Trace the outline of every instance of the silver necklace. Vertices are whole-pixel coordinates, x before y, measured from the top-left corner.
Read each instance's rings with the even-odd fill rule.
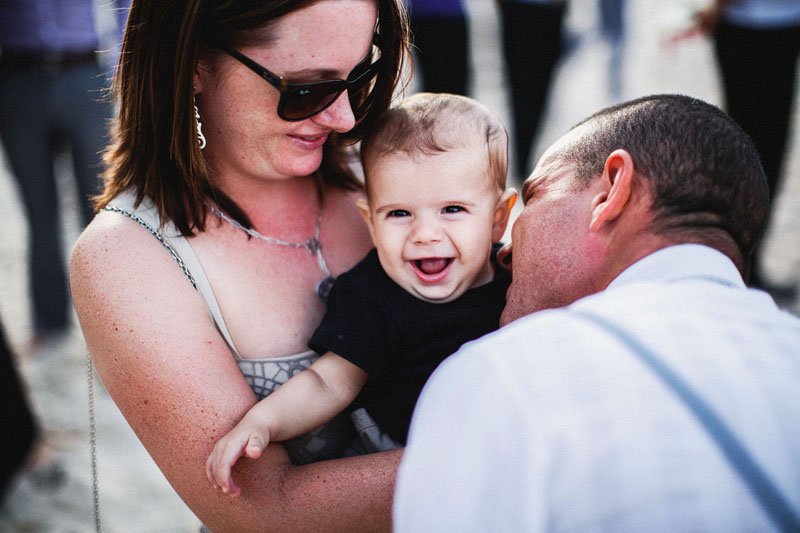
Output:
[[[335,279],[331,274],[322,253],[322,244],[319,239],[321,227],[322,211],[318,214],[314,234],[302,242],[297,242],[285,241],[277,238],[266,236],[251,228],[247,228],[226,214],[215,206],[208,205],[209,208],[216,216],[243,231],[250,236],[273,245],[282,246],[292,248],[303,248],[307,250],[310,255],[315,255],[317,259],[319,267],[324,276],[316,285],[316,291],[318,298],[325,303]]]

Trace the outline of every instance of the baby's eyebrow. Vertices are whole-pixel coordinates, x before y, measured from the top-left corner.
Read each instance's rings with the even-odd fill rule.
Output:
[[[442,200],[441,205],[464,205],[471,206],[476,204],[474,203],[476,202],[463,199],[449,199],[444,201],[443,202]]]
[[[407,208],[399,204],[389,204],[385,205],[382,205],[375,208],[375,213],[382,213],[395,210],[402,209],[407,210]]]

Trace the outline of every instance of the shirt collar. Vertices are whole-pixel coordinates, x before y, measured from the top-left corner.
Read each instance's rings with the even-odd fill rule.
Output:
[[[734,264],[727,256],[716,250],[707,246],[696,244],[680,244],[663,248],[644,257],[630,266],[621,273],[609,284],[608,289],[618,287],[629,283],[658,281],[667,282],[690,278],[699,278],[734,287],[746,288],[741,276]]]

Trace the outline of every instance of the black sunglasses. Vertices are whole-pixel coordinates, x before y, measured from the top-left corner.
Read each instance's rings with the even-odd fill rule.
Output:
[[[381,58],[370,64],[370,55],[360,64],[355,67],[346,80],[338,79],[304,83],[291,82],[274,74],[248,57],[233,48],[220,45],[219,49],[228,54],[256,73],[273,86],[281,93],[278,105],[278,116],[282,119],[288,121],[300,121],[319,113],[329,107],[344,91],[348,91],[351,105],[357,104],[359,98],[359,94],[377,74]],[[354,113],[357,119],[360,113],[354,108]]]

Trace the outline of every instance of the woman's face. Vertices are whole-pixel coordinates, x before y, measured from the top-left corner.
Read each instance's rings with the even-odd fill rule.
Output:
[[[309,175],[321,165],[323,145],[331,132],[346,132],[354,126],[354,118],[346,91],[328,108],[309,118],[296,122],[283,121],[277,114],[279,91],[246,66],[227,54],[217,56],[210,68],[199,67],[195,74],[196,98],[207,143],[204,153],[221,187],[230,179],[281,179]],[[280,18],[271,28],[272,40],[267,44],[238,49],[245,55],[275,74],[293,82],[312,82],[337,78],[346,79],[352,70],[361,63],[370,51],[377,17],[377,8],[374,0],[323,0]]]

